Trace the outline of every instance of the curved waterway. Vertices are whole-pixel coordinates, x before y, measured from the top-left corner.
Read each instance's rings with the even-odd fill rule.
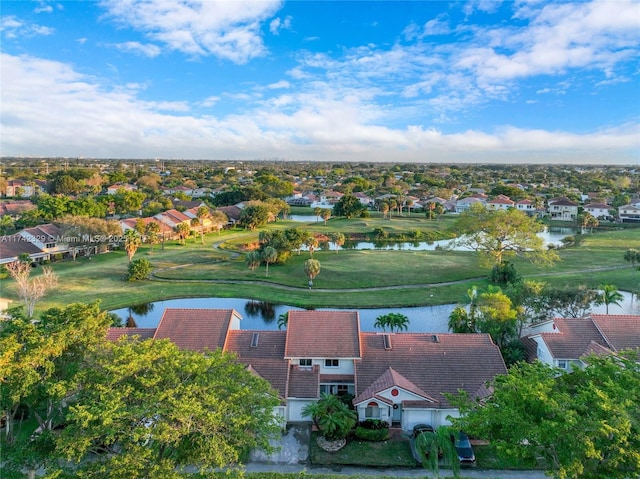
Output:
[[[298,310],[303,309],[291,306],[238,298],[211,298],[185,298],[147,303],[112,311],[123,320],[123,324],[140,327],[151,328],[156,327],[160,320],[165,308],[190,308],[235,309],[242,317],[241,326],[242,330],[278,330],[278,317],[290,310]],[[360,318],[360,326],[362,331],[378,331],[373,326],[378,316],[390,313],[398,313],[403,314],[409,319],[408,332],[424,332],[443,333],[448,332],[448,317],[457,304],[444,304],[446,305],[394,308],[358,309]],[[609,313],[613,315],[618,314],[631,314],[640,315],[640,302],[636,296],[626,292],[622,292],[624,299],[620,306],[614,305],[609,305]],[[592,308],[592,313],[605,314],[605,306],[597,306]],[[322,310],[330,310],[339,308],[322,308]],[[345,307],[339,310],[353,310]]]

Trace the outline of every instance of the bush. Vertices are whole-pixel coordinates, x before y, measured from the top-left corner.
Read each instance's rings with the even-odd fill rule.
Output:
[[[355,436],[359,439],[370,441],[384,441],[389,439],[389,431],[388,427],[381,429],[370,429],[360,426],[355,429]]]
[[[375,430],[388,429],[389,427],[388,423],[379,419],[366,419],[365,421],[361,421],[358,425],[360,427],[371,430]]]
[[[128,270],[128,274],[126,279],[129,281],[134,281],[143,280],[147,278],[152,271],[152,267],[150,261],[143,258],[132,261],[129,265]]]

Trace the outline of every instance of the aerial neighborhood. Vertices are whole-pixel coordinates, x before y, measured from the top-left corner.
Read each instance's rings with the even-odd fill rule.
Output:
[[[194,433],[206,444],[225,444],[225,454],[207,465],[225,468],[240,462],[248,449],[274,453],[274,438],[306,431],[308,447],[330,455],[322,463],[314,451],[299,460],[305,464],[352,464],[339,454],[361,446],[358,457],[376,456],[375,463],[399,468],[464,466],[532,469],[558,476],[577,466],[613,477],[633,477],[635,455],[615,464],[583,462],[578,445],[572,459],[557,459],[555,445],[579,413],[585,430],[610,419],[607,410],[619,407],[616,441],[610,443],[598,433],[591,438],[603,458],[637,447],[636,401],[640,387],[640,310],[636,307],[640,284],[640,172],[634,167],[367,164],[270,162],[108,161],[5,158],[2,163],[0,262],[3,266],[0,339],[9,364],[0,386],[15,396],[3,403],[4,442],[10,448],[44,448],[49,452],[30,464],[13,455],[17,469],[78,467],[86,461],[106,471],[116,456],[141,469],[138,451],[172,450],[171,467],[189,466],[202,451],[190,441]],[[568,412],[551,428],[548,418],[561,396]],[[373,451],[373,443],[400,443],[400,456]],[[54,386],[65,391],[51,400],[59,406],[43,409],[43,399]],[[523,447],[514,456],[502,457],[499,448],[513,443]],[[532,446],[521,446],[544,431],[551,439]],[[26,441],[13,432],[24,426],[34,430]],[[187,434],[168,426],[167,416],[185,426]],[[374,322],[362,318],[373,309],[381,309]],[[21,352],[13,346],[38,336]],[[109,432],[111,420],[119,422],[119,433]],[[621,389],[605,380],[615,373]],[[39,445],[49,431],[54,442]],[[187,408],[204,427],[195,427]],[[156,308],[157,321],[144,318]]]

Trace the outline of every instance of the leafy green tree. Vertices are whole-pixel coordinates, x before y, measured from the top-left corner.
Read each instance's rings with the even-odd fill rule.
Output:
[[[42,194],[37,197],[36,203],[39,214],[44,220],[51,221],[63,217],[68,213],[70,200],[69,197],[63,196],[53,196],[46,194]]]
[[[6,420],[2,441],[3,472],[9,477],[21,477],[26,469],[32,476],[38,468],[57,468],[59,456],[55,450],[56,427],[64,423],[64,409],[66,404],[73,399],[81,384],[78,375],[80,370],[86,366],[88,354],[103,341],[111,320],[106,312],[100,310],[98,303],[90,304],[72,304],[62,309],[56,308],[45,311],[37,322],[16,314],[9,320],[0,322],[0,403],[2,415]]]
[[[338,201],[334,206],[333,211],[335,216],[350,218],[360,215],[365,208],[359,200],[358,198],[351,194],[345,194]]]
[[[357,413],[340,400],[337,396],[323,393],[321,397],[317,402],[306,405],[302,411],[303,416],[310,417],[320,432],[326,439],[331,441],[344,439],[355,426],[357,423]]]
[[[122,235],[122,229],[120,225],[117,221],[83,216],[65,216],[56,222],[62,229],[64,236],[70,238],[69,244],[74,261],[79,251],[83,251],[85,258],[105,248],[110,244],[116,244]]]
[[[408,317],[400,313],[389,313],[387,314],[378,316],[374,324],[374,327],[383,329],[385,332],[387,327],[389,328],[392,333],[395,330],[399,331],[408,329],[409,321]]]
[[[304,264],[304,270],[306,275],[309,279],[309,286],[313,286],[313,280],[320,272],[320,262],[316,260],[312,259],[307,259]]]
[[[615,285],[601,285],[599,291],[596,296],[595,304],[600,305],[604,304],[606,308],[606,314],[609,315],[609,305],[613,304],[619,306],[620,306],[620,302],[624,300],[624,296],[620,293]]]
[[[135,229],[130,229],[125,232],[124,237],[124,247],[128,258],[130,264],[132,260],[142,241],[140,235]]]
[[[2,215],[4,216],[0,216],[0,235],[6,235],[8,231],[13,229],[15,226],[13,219],[8,215]]]
[[[261,255],[261,259],[265,262],[266,266],[266,271],[265,276],[269,276],[268,275],[269,264],[274,263],[278,257],[278,253],[276,249],[270,246],[267,246],[262,250]]]
[[[305,244],[307,247],[309,251],[311,258],[313,255],[313,253],[318,246],[319,245],[318,240],[314,236],[310,235],[311,236],[308,236],[305,242]]]
[[[272,451],[270,440],[281,431],[272,410],[280,403],[277,396],[266,381],[251,372],[231,356],[218,350],[203,353],[182,350],[167,340],[145,341],[124,340],[114,344],[106,344],[95,354],[90,367],[82,371],[82,387],[73,399],[66,416],[67,425],[56,441],[56,450],[70,462],[69,470],[74,476],[124,478],[180,478],[182,467],[196,467],[200,472],[237,464],[246,451],[256,448]]]
[[[486,254],[493,265],[500,265],[509,256],[523,256],[535,261],[551,263],[559,259],[557,253],[546,248],[542,239],[537,234],[544,230],[544,225],[539,221],[516,209],[500,210],[492,210],[477,202],[466,212],[462,213],[452,229],[456,234],[460,234],[459,238],[452,242],[452,245],[466,247]]]
[[[302,245],[304,244],[310,235],[308,231],[297,228],[288,228],[284,233],[290,245],[293,250],[297,250],[297,253],[300,254]]]
[[[115,205],[116,212],[122,214],[137,212],[142,209],[143,203],[147,196],[143,193],[138,191],[128,191],[123,188],[121,188],[111,197]]]
[[[475,320],[471,318],[470,314],[464,306],[456,306],[449,315],[448,326],[449,330],[454,333],[476,333]]]
[[[422,464],[425,469],[430,469],[435,478],[440,478],[440,461],[445,466],[452,470],[454,477],[459,477],[460,464],[454,442],[452,438],[457,431],[450,427],[446,426],[439,426],[434,433],[423,433],[418,436],[415,441],[415,446],[422,459]]]
[[[563,317],[571,317],[575,318],[582,317],[590,312],[593,304],[597,298],[597,291],[584,285],[569,286],[562,288],[553,287],[546,285],[542,292],[547,305],[547,311],[553,315],[557,315]]]
[[[218,233],[228,224],[229,220],[226,214],[221,211],[217,210],[213,210],[210,214],[210,220],[213,226],[217,231]]]
[[[148,278],[151,273],[153,269],[150,261],[144,258],[140,258],[129,263],[128,269],[127,280],[130,281],[138,281],[143,280]]]
[[[244,208],[241,212],[239,221],[240,225],[251,230],[254,230],[259,227],[266,225],[271,215],[269,208],[263,204],[255,204]]]
[[[538,458],[542,458],[547,468],[547,474],[558,479],[625,479],[636,476],[640,468],[640,388],[640,363],[637,353],[614,356],[592,356],[587,359],[587,366],[566,375],[539,362],[515,364],[507,375],[497,376],[493,383],[493,393],[486,401],[478,402],[464,395],[449,399],[460,408],[461,417],[452,420],[455,427],[466,430],[471,435],[489,440],[495,447],[498,455],[515,459],[522,464],[535,464]]]

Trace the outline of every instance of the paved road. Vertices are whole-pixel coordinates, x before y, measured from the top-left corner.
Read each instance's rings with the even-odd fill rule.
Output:
[[[296,473],[305,472],[309,474],[340,475],[355,475],[377,477],[385,476],[392,478],[427,478],[436,477],[428,471],[419,468],[407,469],[375,468],[344,467],[336,468],[316,467],[297,464],[278,464],[260,463],[252,462],[246,466],[246,472],[265,472]],[[465,478],[488,479],[549,479],[542,471],[515,471],[493,470],[465,469],[461,471],[460,477]],[[449,477],[446,470],[442,472],[441,477]]]

